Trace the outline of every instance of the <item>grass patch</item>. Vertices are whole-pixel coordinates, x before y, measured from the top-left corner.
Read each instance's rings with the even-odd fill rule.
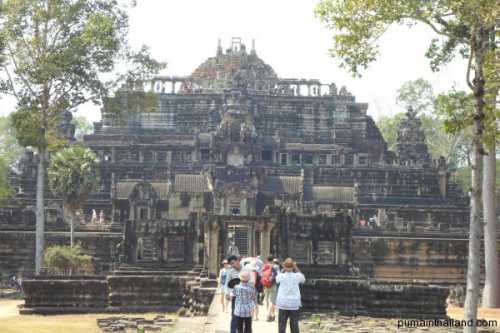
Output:
[[[113,316],[121,316],[124,314],[111,314],[107,313],[95,314],[59,315],[52,315],[48,316],[40,315],[19,315],[17,305],[23,303],[23,301],[9,300],[0,300],[0,332],[3,333],[102,333],[97,324],[97,319]],[[158,313],[143,313],[139,314],[126,314],[123,316],[138,317],[142,317],[148,319],[155,317]],[[172,317],[171,313],[168,317]]]

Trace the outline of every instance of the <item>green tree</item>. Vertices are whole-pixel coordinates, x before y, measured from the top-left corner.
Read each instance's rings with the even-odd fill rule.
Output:
[[[491,116],[493,112],[491,95],[497,93],[499,83],[495,81],[498,74],[498,63],[494,49],[495,43],[495,23],[500,14],[500,4],[495,0],[395,0],[391,1],[381,0],[366,1],[362,0],[321,0],[317,6],[316,12],[320,19],[335,31],[334,44],[330,54],[341,59],[343,66],[348,68],[356,76],[378,57],[378,40],[391,24],[405,24],[412,25],[420,23],[429,27],[437,34],[426,54],[430,61],[431,69],[436,70],[459,54],[469,60],[463,73],[474,97],[472,149],[471,212],[469,240],[468,270],[467,279],[467,293],[465,305],[465,319],[475,321],[477,317],[477,309],[480,273],[481,211],[481,182],[484,133],[490,121],[495,122],[496,118]],[[476,325],[463,329],[467,332],[476,332]]]
[[[432,84],[428,81],[422,78],[420,78],[415,80],[406,82],[398,89],[397,93],[396,102],[405,109],[411,107],[419,114],[431,111],[433,106],[435,97],[433,91]]]
[[[388,145],[389,150],[395,151],[397,142],[397,135],[401,121],[405,118],[405,113],[401,112],[391,116],[382,116],[378,119],[376,123],[378,128],[379,128],[381,133]]]
[[[124,7],[116,0],[4,0],[2,4],[3,17],[0,23],[0,33],[5,46],[3,54],[5,59],[0,76],[0,92],[14,96],[17,100],[17,110],[12,117],[17,136],[21,145],[34,147],[38,152],[39,159],[37,175],[36,202],[36,239],[35,272],[39,274],[42,262],[44,243],[44,188],[49,146],[56,136],[56,124],[61,113],[67,110],[71,110],[88,101],[98,102],[106,88],[99,78],[99,73],[111,71],[125,44],[128,24],[128,18]]]
[[[11,170],[15,165],[19,157],[22,153],[22,149],[17,143],[14,130],[12,126],[11,118],[7,116],[0,116],[0,200],[8,198],[12,192],[12,190],[9,186],[9,180],[8,180]]]
[[[62,149],[51,159],[48,171],[49,184],[51,189],[55,195],[61,197],[63,201],[63,210],[68,213],[70,222],[71,233],[71,247],[74,243],[74,221],[77,210],[80,209],[86,199],[98,182],[98,160],[96,155],[89,149],[77,146]]]
[[[67,275],[88,271],[91,264],[91,256],[83,254],[82,248],[78,245],[73,246],[71,247],[59,245],[48,246],[44,256],[44,265],[50,270],[60,274]]]
[[[75,126],[75,138],[78,140],[83,140],[83,137],[88,134],[92,133],[92,128],[93,130],[92,124],[85,117],[81,116],[77,116],[73,118],[72,122]]]

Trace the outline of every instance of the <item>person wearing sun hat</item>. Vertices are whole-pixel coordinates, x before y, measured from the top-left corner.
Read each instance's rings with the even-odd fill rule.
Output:
[[[257,296],[254,288],[249,282],[251,278],[251,272],[247,270],[242,270],[239,275],[240,279],[240,283],[234,287],[234,295],[235,299],[234,316],[236,320],[237,329],[238,333],[252,333],[252,314],[257,304]]]
[[[276,276],[276,281],[279,286],[276,301],[276,306],[279,310],[278,317],[278,333],[286,333],[286,325],[289,318],[290,320],[290,333],[299,333],[299,309],[301,306],[301,297],[299,285],[305,282],[305,277],[299,270],[294,259],[288,258],[282,263],[282,271]]]

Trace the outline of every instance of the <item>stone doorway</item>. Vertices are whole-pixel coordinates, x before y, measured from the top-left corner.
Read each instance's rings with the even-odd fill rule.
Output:
[[[228,223],[226,228],[227,232],[227,240],[225,248],[226,249],[225,256],[234,255],[238,255],[242,257],[255,256],[255,233],[254,228],[252,224],[240,224]]]

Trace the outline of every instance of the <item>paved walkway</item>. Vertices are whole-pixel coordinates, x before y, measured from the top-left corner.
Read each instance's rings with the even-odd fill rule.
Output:
[[[208,323],[206,326],[206,331],[203,333],[229,333],[231,316],[230,317],[230,312],[222,313],[222,307],[220,303],[220,295],[216,295],[212,304],[209,311],[208,319]],[[278,333],[277,321],[273,322],[268,322],[265,320],[267,314],[265,306],[260,306],[259,311],[259,320],[257,321],[253,320],[252,325],[252,331],[260,333]]]

